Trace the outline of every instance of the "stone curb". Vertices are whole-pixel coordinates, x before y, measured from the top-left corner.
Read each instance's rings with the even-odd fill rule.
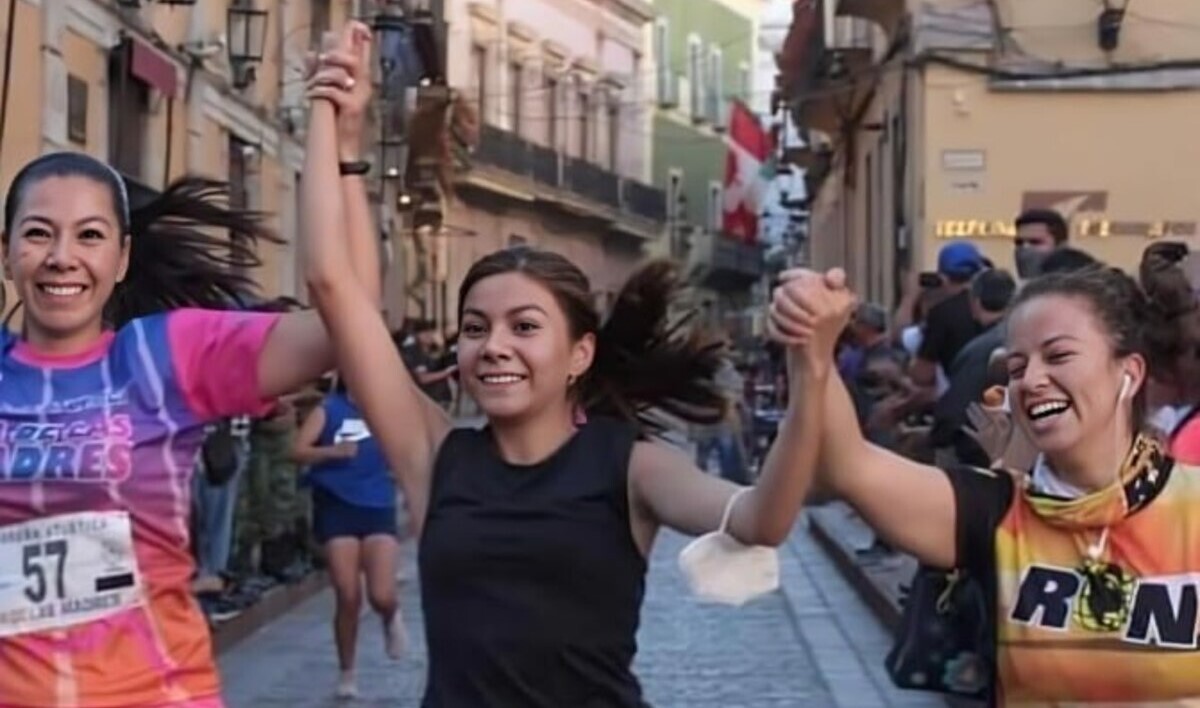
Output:
[[[821,514],[809,510],[809,532],[816,542],[828,555],[843,576],[890,632],[894,634],[899,630],[902,612],[897,594],[869,572],[858,561],[853,548],[837,538],[822,521]],[[984,702],[948,696],[940,696],[949,708],[985,708]]]
[[[260,600],[237,616],[212,628],[212,639],[215,654],[219,655],[231,649],[258,630],[269,625],[299,605],[325,589],[329,584],[327,572],[317,570],[295,584],[274,587],[264,593]]]
[[[891,633],[898,631],[902,614],[898,599],[885,587],[864,570],[857,560],[854,551],[845,544],[836,539],[826,527],[818,513],[809,513],[809,532],[819,545],[829,556],[842,575],[861,597],[871,610]]]

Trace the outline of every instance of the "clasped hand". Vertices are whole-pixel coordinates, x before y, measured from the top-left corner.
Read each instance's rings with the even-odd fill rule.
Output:
[[[824,273],[803,269],[790,269],[782,273],[780,285],[774,289],[769,310],[768,331],[772,340],[803,356],[803,364],[827,367],[832,364],[838,339],[849,322],[857,303],[857,298],[847,286],[845,272],[838,267]]]

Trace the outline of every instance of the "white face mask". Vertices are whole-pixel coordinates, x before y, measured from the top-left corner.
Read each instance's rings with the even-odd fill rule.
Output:
[[[752,488],[743,488],[731,496],[726,505],[719,530],[695,539],[682,550],[677,561],[694,595],[703,601],[739,606],[755,598],[778,589],[780,581],[780,570],[777,550],[768,546],[745,546],[726,532],[733,508],[737,500]]]

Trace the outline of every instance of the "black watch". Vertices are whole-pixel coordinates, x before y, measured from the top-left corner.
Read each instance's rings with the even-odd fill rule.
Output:
[[[369,173],[371,165],[366,161],[359,160],[351,162],[339,162],[339,168],[340,174],[344,176],[353,175],[365,175]]]

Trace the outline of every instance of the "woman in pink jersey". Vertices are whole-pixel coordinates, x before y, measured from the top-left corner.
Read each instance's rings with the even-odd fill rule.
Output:
[[[206,624],[188,588],[193,566],[187,536],[190,480],[205,423],[229,416],[266,414],[275,399],[319,377],[334,360],[326,331],[316,313],[258,314],[223,310],[253,294],[254,285],[242,269],[259,264],[254,244],[274,240],[259,214],[226,208],[228,193],[223,184],[195,178],[178,181],[151,203],[131,209],[123,180],[109,167],[83,154],[60,153],[35,159],[14,178],[5,202],[4,266],[25,309],[21,334],[0,333],[0,707],[220,706],[220,688]],[[341,163],[356,163],[370,81],[359,80],[368,38],[366,28],[354,24],[327,58],[345,87],[335,127],[333,112],[314,118],[311,130],[336,138]],[[379,287],[377,257],[363,181],[344,170],[340,183],[354,271],[377,298]],[[211,232],[214,228],[241,235],[234,240]]]

